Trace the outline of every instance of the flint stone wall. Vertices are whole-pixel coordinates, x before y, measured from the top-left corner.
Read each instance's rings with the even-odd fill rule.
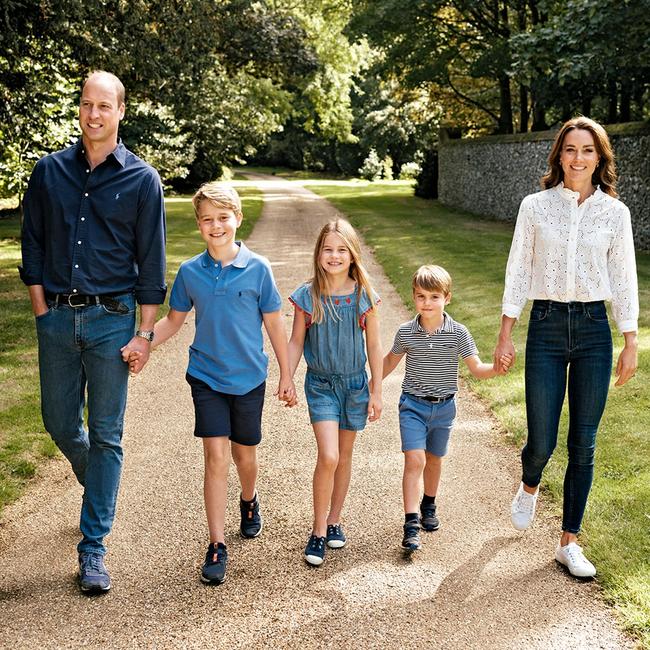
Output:
[[[439,199],[443,204],[478,214],[515,222],[522,197],[540,190],[539,180],[547,168],[547,159],[556,131],[453,140],[442,131],[439,144]],[[636,246],[639,250],[650,251],[650,121],[605,126],[614,147],[619,180],[617,188],[620,198],[630,209]]]

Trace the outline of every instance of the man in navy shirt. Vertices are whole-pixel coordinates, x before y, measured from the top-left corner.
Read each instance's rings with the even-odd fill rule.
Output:
[[[128,369],[119,350],[124,347],[141,352],[144,363],[148,358],[157,308],[165,299],[165,217],[162,187],[156,171],[125,148],[118,136],[119,121],[125,116],[124,87],[116,76],[100,70],[91,74],[83,84],[79,108],[79,122],[83,137],[74,145],[40,159],[34,168],[24,200],[21,277],[29,290],[38,335],[42,414],[46,429],[69,461],[84,491],[80,521],[82,540],[78,545],[81,589],[87,593],[110,590],[110,578],[103,561],[106,550],[103,539],[111,531],[123,459],[121,442],[127,391]],[[136,302],[140,304],[140,328],[135,332]],[[84,408],[87,398],[88,428],[84,427]]]

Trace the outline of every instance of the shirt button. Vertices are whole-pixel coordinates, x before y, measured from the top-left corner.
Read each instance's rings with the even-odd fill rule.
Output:
[[[78,240],[77,243],[79,245],[81,245],[82,241],[80,240]]]
[[[88,197],[88,193],[85,193],[84,196],[87,197]]]
[[[77,289],[73,289],[72,291],[73,293],[77,293]]]
[[[79,265],[77,264],[75,264],[75,268],[79,268]]]
[[[88,169],[86,169],[86,173],[89,173],[91,171]]]
[[[81,221],[85,221],[85,217],[81,217]]]

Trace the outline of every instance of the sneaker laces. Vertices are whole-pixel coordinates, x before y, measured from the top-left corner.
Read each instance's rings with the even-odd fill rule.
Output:
[[[88,572],[91,570],[98,573],[102,572],[103,569],[102,564],[102,559],[100,555],[93,553],[89,553],[83,558],[82,563],[82,567],[84,571]]]
[[[564,551],[567,555],[572,564],[583,564],[587,562],[582,550],[582,547],[577,544],[578,543],[573,542],[564,547]]]
[[[532,514],[534,508],[535,502],[535,495],[527,493],[527,492],[523,490],[518,496],[515,509],[518,512],[529,514]]]

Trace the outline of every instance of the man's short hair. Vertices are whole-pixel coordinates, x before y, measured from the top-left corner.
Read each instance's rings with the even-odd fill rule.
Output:
[[[107,75],[113,82],[115,87],[118,103],[118,107],[125,102],[125,87],[118,77],[112,73],[102,70],[94,70],[86,76],[81,85],[81,92],[83,95],[83,91],[86,84],[94,75]]]
[[[202,185],[193,196],[192,201],[197,219],[199,214],[200,205],[202,201],[206,200],[218,207],[232,210],[238,216],[242,215],[241,199],[236,190],[230,185],[224,182],[212,181]]]
[[[412,287],[414,291],[418,287],[427,291],[438,291],[444,294],[445,296],[451,294],[452,281],[448,272],[443,268],[437,265],[422,265],[414,274],[412,280]]]

